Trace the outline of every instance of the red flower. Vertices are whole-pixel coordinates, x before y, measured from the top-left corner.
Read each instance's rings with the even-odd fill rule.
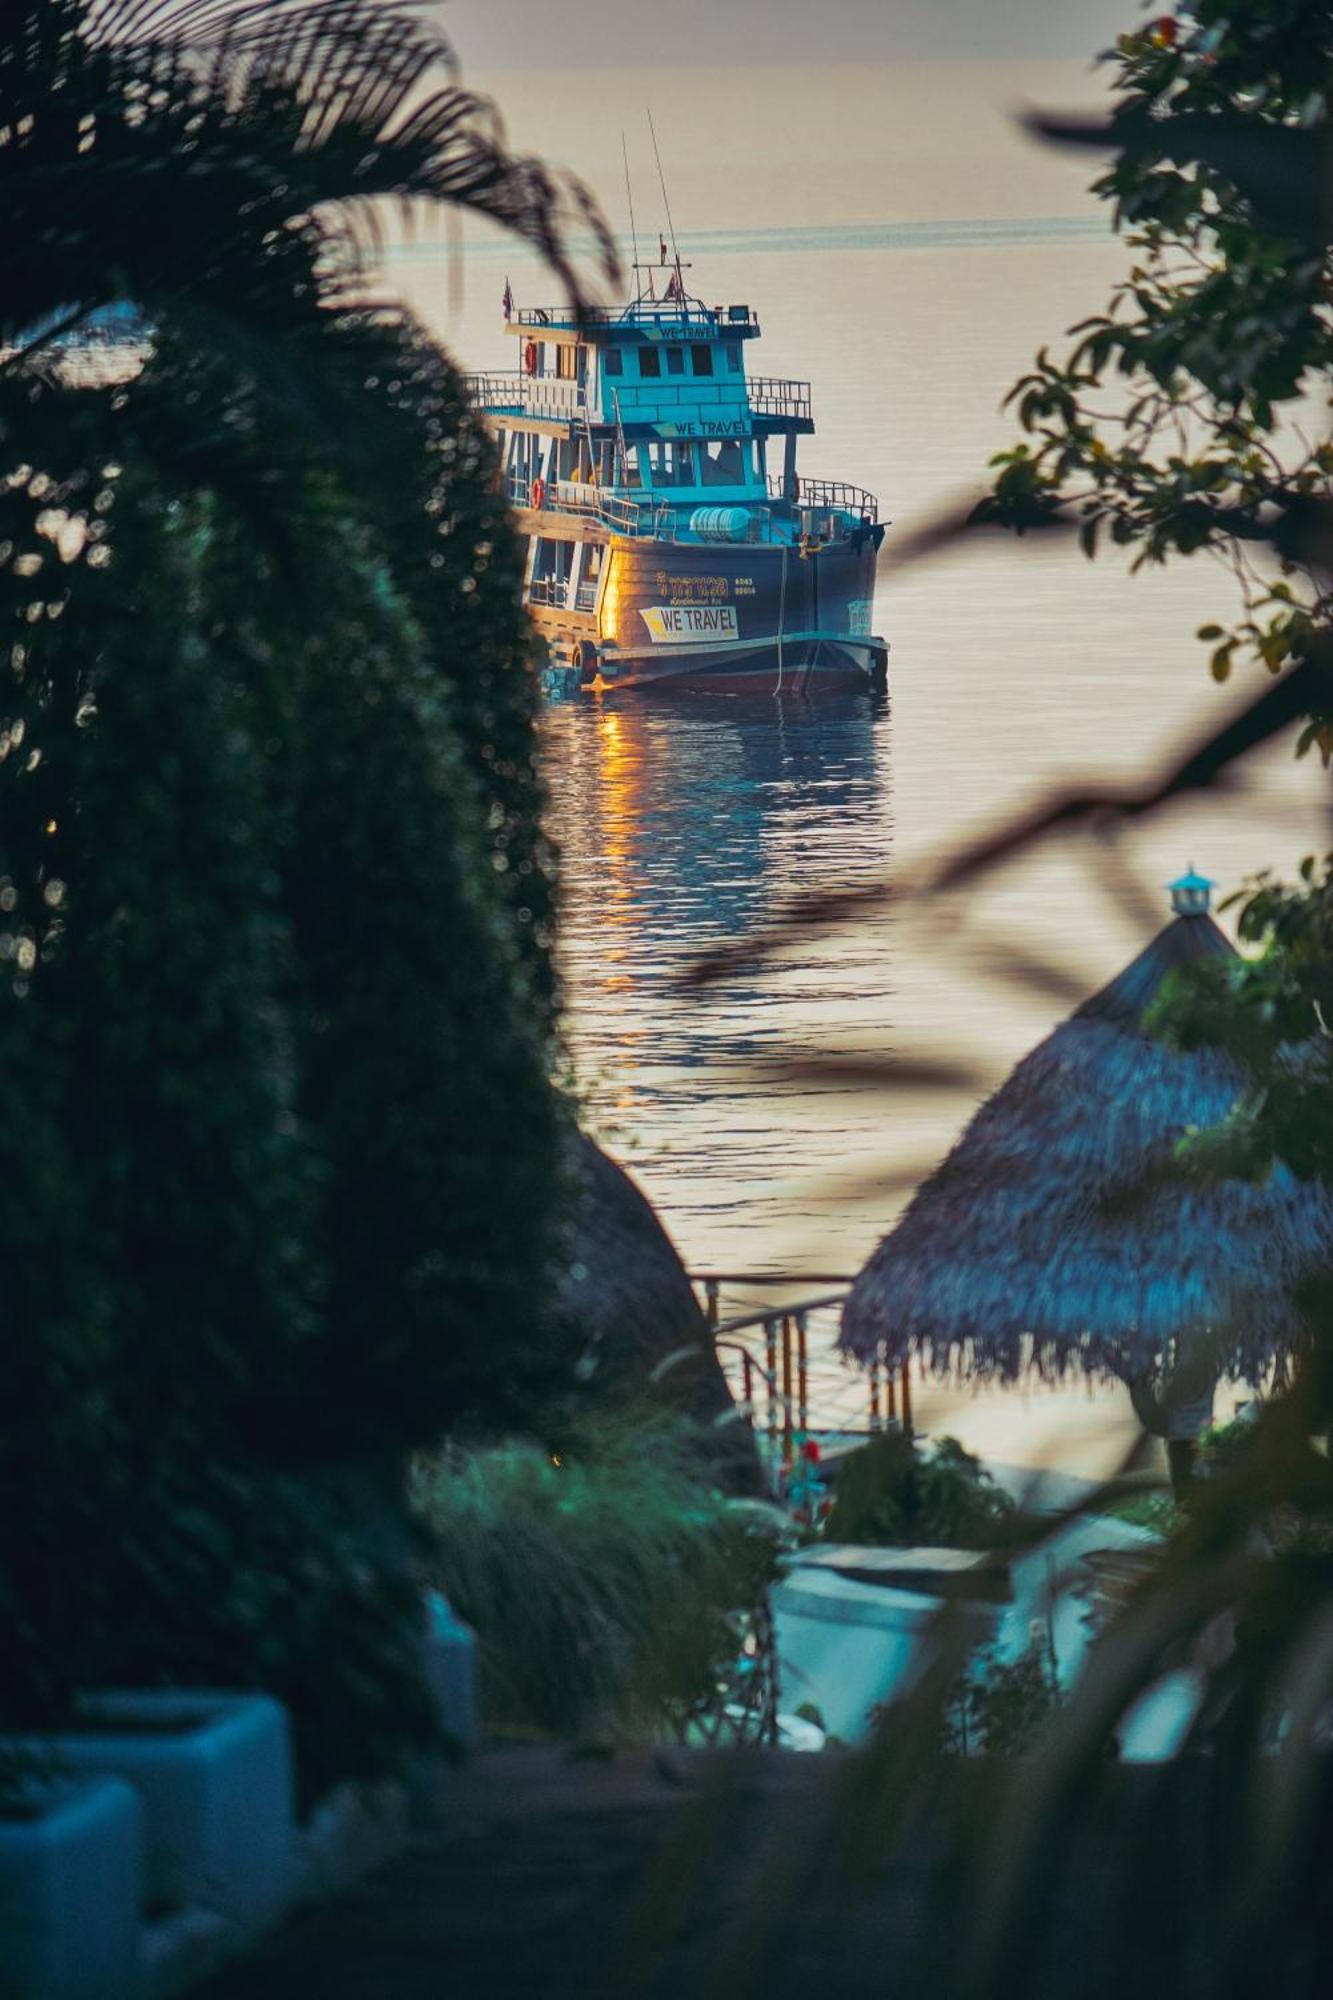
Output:
[[[801,1446],[802,1457],[809,1463],[819,1463],[821,1456],[821,1449],[816,1439],[806,1439]]]
[[[1150,30],[1151,38],[1158,47],[1173,48],[1177,40],[1178,26],[1176,19],[1170,15],[1158,18],[1152,25]]]

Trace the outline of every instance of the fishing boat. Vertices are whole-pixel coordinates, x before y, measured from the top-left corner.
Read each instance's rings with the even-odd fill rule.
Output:
[[[503,329],[521,344],[519,369],[468,377],[469,397],[497,435],[503,485],[527,542],[524,588],[548,685],[598,689],[657,685],[718,690],[810,690],[830,684],[883,684],[889,648],[872,630],[876,557],[885,531],[874,495],[850,484],[806,476],[797,465],[798,442],[814,431],[808,382],[750,375],[746,351],[761,334],[749,304],[708,305],[686,290],[687,266],[663,247],[659,265],[634,264],[636,296],[622,308],[517,307],[506,284]]]

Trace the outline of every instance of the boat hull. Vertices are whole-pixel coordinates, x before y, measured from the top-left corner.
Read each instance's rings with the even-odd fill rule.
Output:
[[[774,544],[687,545],[616,537],[608,545],[595,616],[596,640],[579,648],[584,679],[604,687],[669,685],[727,690],[874,684],[884,678],[887,647],[872,631],[876,547],[874,536],[834,543],[810,555]]]

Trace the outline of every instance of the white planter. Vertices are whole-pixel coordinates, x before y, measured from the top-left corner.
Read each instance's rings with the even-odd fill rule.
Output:
[[[32,1783],[24,1789],[34,1809],[32,1817],[0,1818],[0,1990],[8,2000],[139,2000],[146,1987],[140,1944],[143,1808],[137,1793],[125,1782],[103,1779],[85,1782]]]
[[[173,1690],[158,1692],[109,1692],[86,1695],[79,1703],[85,1727],[43,1740],[65,1769],[78,1774],[116,1776],[131,1782],[142,1799],[145,1816],[144,1861],[146,1907],[210,1910],[225,1921],[232,1946],[246,1943],[281,1915],[289,1895],[294,1831],[292,1760],[286,1714],[278,1703],[264,1695]]]
[[[927,1636],[944,1607],[941,1599],[923,1592],[865,1583],[823,1566],[794,1567],[771,1595],[779,1662],[779,1683],[783,1708],[793,1713],[809,1702],[818,1709],[825,1731],[847,1743],[863,1739],[871,1727],[871,1709],[892,1695],[905,1693],[925,1659]],[[983,1645],[994,1629],[996,1611],[993,1605],[968,1603],[957,1607],[955,1615],[965,1620],[972,1644]]]

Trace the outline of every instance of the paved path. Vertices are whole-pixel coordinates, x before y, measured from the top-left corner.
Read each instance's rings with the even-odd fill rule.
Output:
[[[420,1838],[405,1857],[347,1896],[299,1913],[255,1955],[238,1962],[193,1994],[193,2000],[497,2000],[607,2000],[698,1990],[706,1955],[777,1812],[820,1778],[821,1759],[776,1756],[748,1761],[718,1815],[707,1804],[715,1773],[706,1756],[656,1762],[649,1753],[628,1753],[607,1764],[572,1761],[553,1749],[528,1747],[486,1751],[445,1781],[440,1829]],[[692,1831],[700,1814],[704,1847],[716,1833],[720,1859],[715,1867]],[[651,1971],[639,1973],[625,1937],[639,1938]],[[633,1921],[643,1897],[653,1913],[651,1935]]]

